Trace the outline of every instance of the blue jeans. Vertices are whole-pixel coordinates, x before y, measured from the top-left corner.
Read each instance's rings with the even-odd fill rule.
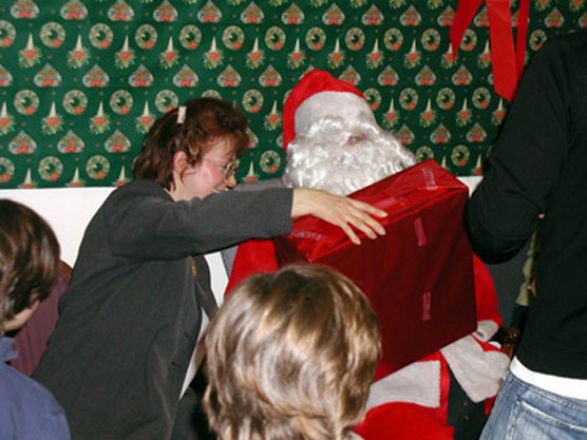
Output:
[[[481,436],[481,440],[570,440],[587,439],[587,400],[571,399],[551,393],[521,381],[509,372],[505,382],[500,391],[494,407]]]

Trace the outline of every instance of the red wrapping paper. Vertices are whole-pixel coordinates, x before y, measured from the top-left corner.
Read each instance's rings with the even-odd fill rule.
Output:
[[[386,211],[388,216],[380,220],[386,231],[386,235],[373,240],[363,236],[360,247],[351,243],[341,229],[309,216],[296,220],[290,235],[277,238],[274,242],[279,265],[302,261],[322,264],[335,269],[352,279],[367,295],[378,318],[382,334],[383,355],[376,376],[376,380],[435,351],[476,329],[476,319],[472,260],[472,252],[464,230],[463,211],[468,195],[467,187],[432,160],[428,160],[354,193],[350,197],[370,203]]]

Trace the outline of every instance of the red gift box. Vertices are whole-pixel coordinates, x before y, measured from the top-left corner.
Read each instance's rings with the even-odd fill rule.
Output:
[[[387,234],[374,240],[364,237],[360,246],[353,245],[341,229],[309,216],[296,220],[290,235],[277,238],[275,242],[276,252],[280,265],[302,261],[322,264],[335,269],[349,277],[366,293],[378,318],[381,330],[383,355],[376,377],[382,377],[429,354],[476,329],[476,318],[472,256],[472,251],[464,230],[463,213],[468,194],[468,188],[431,159],[378,182],[349,196],[374,205],[389,213],[381,222]]]

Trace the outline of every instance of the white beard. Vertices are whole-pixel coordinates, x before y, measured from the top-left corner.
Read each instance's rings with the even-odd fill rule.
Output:
[[[293,141],[288,145],[287,164],[283,178],[284,183],[290,187],[314,188],[341,195],[347,195],[417,163],[414,155],[397,140],[391,133],[384,130],[369,118],[354,121],[350,124],[339,117],[324,117],[314,122],[302,133],[298,133]]]

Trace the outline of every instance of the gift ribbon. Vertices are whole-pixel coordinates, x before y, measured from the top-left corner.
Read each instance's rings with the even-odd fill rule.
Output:
[[[521,0],[518,12],[518,30],[516,42],[516,59],[518,78],[521,77],[525,66],[526,44],[529,19],[529,10],[530,0]]]
[[[492,66],[494,78],[494,88],[496,93],[511,102],[517,87],[518,81],[523,71],[526,49],[526,41],[530,0],[520,0],[520,7],[518,13],[518,31],[515,51],[511,21],[510,0],[485,0],[488,13]],[[453,52],[453,57],[456,58],[457,52],[464,33],[484,0],[461,0],[458,5],[454,20],[449,33]]]

